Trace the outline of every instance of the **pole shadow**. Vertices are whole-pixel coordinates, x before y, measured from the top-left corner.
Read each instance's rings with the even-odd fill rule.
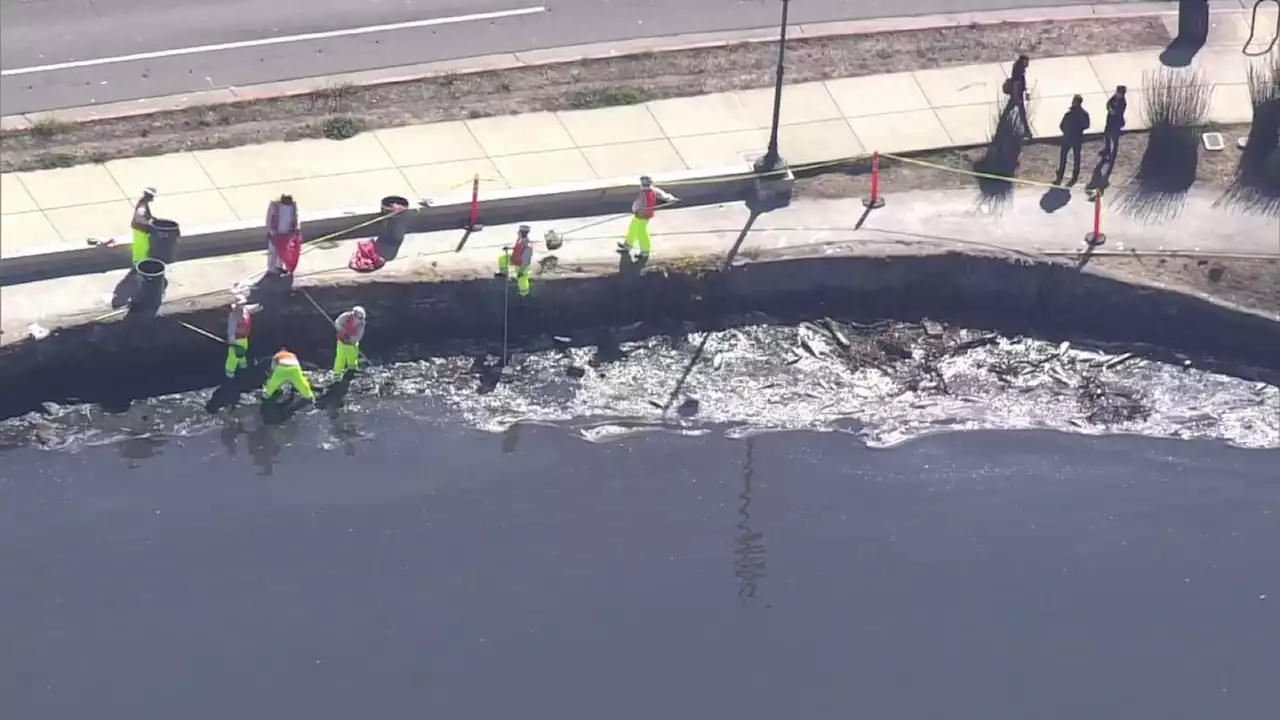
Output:
[[[1210,26],[1210,12],[1207,0],[1179,0],[1178,15],[1178,31],[1176,36],[1161,53],[1160,60],[1163,66],[1181,68],[1189,66],[1198,52],[1206,45]]]
[[[461,253],[474,231],[472,228],[466,228],[458,243],[455,248],[455,253]]]
[[[662,408],[664,415],[669,412],[678,397],[682,394],[684,386],[693,370],[703,357],[711,333],[709,330],[704,332],[703,336],[685,367]],[[726,258],[722,268],[725,273],[731,271],[733,261],[754,224],[764,210],[749,203],[750,213],[739,234],[734,244],[726,254]]]

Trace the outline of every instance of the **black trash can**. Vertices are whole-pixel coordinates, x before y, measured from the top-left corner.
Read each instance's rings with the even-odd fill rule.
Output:
[[[377,239],[377,244],[394,247],[398,247],[403,241],[409,217],[408,212],[409,202],[406,198],[399,196],[386,196],[381,201],[381,214],[391,213],[398,208],[402,210],[387,218],[382,222]]]
[[[164,219],[153,219],[152,224],[152,230],[150,236],[150,247],[149,258],[158,260],[167,265],[176,262],[180,230],[179,224],[175,221]]]
[[[130,300],[131,308],[137,310],[157,310],[162,302],[167,280],[165,276],[167,267],[165,262],[154,258],[149,258],[141,261],[134,267],[138,285],[136,291]]]

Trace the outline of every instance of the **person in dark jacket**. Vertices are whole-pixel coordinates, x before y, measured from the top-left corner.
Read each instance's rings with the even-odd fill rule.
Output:
[[[1080,171],[1082,146],[1085,132],[1089,129],[1091,122],[1089,114],[1083,107],[1083,96],[1075,95],[1072,100],[1071,107],[1064,115],[1060,124],[1062,135],[1060,150],[1060,161],[1055,184],[1061,184],[1064,175],[1069,151],[1073,156],[1073,170],[1069,184],[1073,184],[1078,180]]]
[[[1005,90],[1008,96],[1008,100],[1005,111],[1005,119],[1011,123],[1015,121],[1019,124],[1014,128],[1020,128],[1020,132],[1028,141],[1033,138],[1026,105],[1028,90],[1026,72],[1029,65],[1029,57],[1021,54],[1014,63],[1011,69],[1010,77],[1006,83]]]
[[[1107,116],[1105,122],[1103,134],[1103,148],[1101,154],[1104,159],[1114,160],[1118,152],[1118,143],[1125,124],[1125,114],[1127,109],[1126,86],[1120,84],[1106,103]]]

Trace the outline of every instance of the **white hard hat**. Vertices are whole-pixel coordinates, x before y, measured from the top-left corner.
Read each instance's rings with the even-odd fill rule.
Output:
[[[652,180],[650,176],[646,175],[642,175],[640,178],[640,182],[641,186],[646,187],[650,186],[652,184]]]
[[[352,312],[358,317],[363,318],[367,315],[365,309],[361,306],[354,306]]]
[[[156,188],[153,186],[148,186],[143,188],[142,195],[147,195],[156,196],[157,194]]]

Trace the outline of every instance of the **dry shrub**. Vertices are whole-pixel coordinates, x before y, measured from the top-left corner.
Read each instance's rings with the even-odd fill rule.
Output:
[[[1149,127],[1147,148],[1142,159],[1138,173],[1139,182],[1150,192],[1183,193],[1194,183],[1199,156],[1200,136],[1208,125],[1210,101],[1214,87],[1198,72],[1178,69],[1162,68],[1144,74],[1143,114]]]

